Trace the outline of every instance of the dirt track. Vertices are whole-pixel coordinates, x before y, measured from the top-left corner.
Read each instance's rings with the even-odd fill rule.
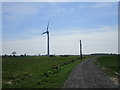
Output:
[[[96,57],[86,60],[78,65],[76,67],[71,73],[67,80],[66,81],[64,85],[64,88],[117,88],[117,85],[114,84],[102,71],[97,68],[96,67],[93,63],[93,59],[94,60],[98,57]]]

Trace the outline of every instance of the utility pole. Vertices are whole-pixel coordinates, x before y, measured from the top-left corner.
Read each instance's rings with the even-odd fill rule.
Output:
[[[82,44],[80,39],[80,57],[82,60]]]

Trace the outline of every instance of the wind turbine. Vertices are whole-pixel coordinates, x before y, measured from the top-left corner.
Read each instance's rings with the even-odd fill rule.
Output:
[[[49,21],[48,23],[46,32],[43,32],[42,35],[46,33],[47,35],[47,54],[49,57],[49,30],[48,32],[49,25]]]

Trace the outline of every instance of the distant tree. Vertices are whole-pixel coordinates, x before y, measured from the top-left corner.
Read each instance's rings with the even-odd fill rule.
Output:
[[[3,55],[6,57],[7,55],[8,54]]]
[[[26,53],[23,55],[26,56]]]
[[[23,57],[23,54],[19,55],[22,57]]]
[[[12,52],[13,56],[15,56],[16,52]]]

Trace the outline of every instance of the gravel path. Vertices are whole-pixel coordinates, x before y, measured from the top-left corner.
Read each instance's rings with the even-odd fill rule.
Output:
[[[77,65],[75,69],[72,71],[70,75],[66,81],[64,85],[64,88],[117,88],[117,86],[105,75],[102,71],[95,67],[94,63],[93,65],[93,60],[94,60],[98,57],[96,57],[86,60],[83,62]]]

